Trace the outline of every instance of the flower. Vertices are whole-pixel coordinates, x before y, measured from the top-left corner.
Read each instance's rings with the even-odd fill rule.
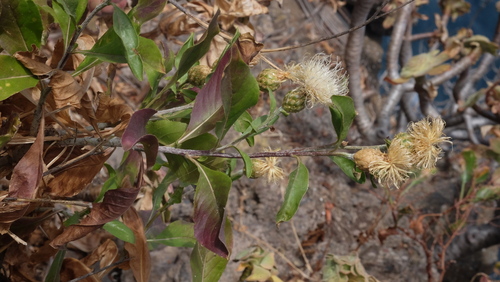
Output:
[[[411,173],[412,163],[412,156],[410,150],[406,147],[405,142],[402,138],[395,137],[392,141],[386,154],[384,154],[384,158],[374,158],[368,165],[369,172],[378,179],[379,183],[388,186],[394,185],[397,188],[408,178]]]
[[[348,92],[348,77],[343,70],[341,65],[337,61],[332,69],[331,66],[331,57],[323,54],[318,54],[299,64],[294,64],[287,66],[286,70],[288,73],[287,77],[304,89],[306,93],[308,106],[312,107],[318,103],[329,106],[332,104],[331,97],[333,95],[345,96]]]
[[[418,122],[410,124],[407,131],[408,139],[412,153],[415,167],[419,169],[425,169],[434,168],[437,161],[440,157],[442,149],[437,145],[443,142],[447,142],[451,143],[450,138],[443,135],[443,130],[445,126],[445,122],[440,118],[435,118],[429,117]]]
[[[284,179],[284,174],[283,169],[278,166],[279,159],[275,157],[267,157],[263,159],[265,160],[259,159],[252,160],[252,164],[253,172],[252,177],[258,178],[266,174],[268,182],[275,183],[279,180]]]

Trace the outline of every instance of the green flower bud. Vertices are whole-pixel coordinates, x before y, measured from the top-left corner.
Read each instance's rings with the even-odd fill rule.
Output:
[[[283,72],[279,70],[273,69],[265,69],[257,76],[257,80],[260,90],[263,91],[268,91],[269,88],[272,92],[278,89],[281,85],[281,83],[285,81],[285,78]]]
[[[307,94],[303,88],[296,88],[285,95],[282,105],[283,109],[289,113],[295,113],[299,112],[305,108],[306,106],[306,98]]]
[[[192,67],[188,72],[188,77],[187,82],[199,87],[203,86],[207,77],[212,71],[212,70],[209,66],[205,65],[199,65]]]

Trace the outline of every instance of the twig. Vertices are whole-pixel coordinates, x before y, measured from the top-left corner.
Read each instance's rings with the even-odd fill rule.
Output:
[[[364,22],[351,28],[346,31],[339,33],[326,37],[321,38],[307,43],[290,46],[277,48],[273,49],[262,49],[260,53],[266,53],[283,51],[301,48],[318,43],[329,40],[334,39],[339,37],[353,32],[364,27],[374,21],[398,10],[415,1],[416,0],[409,0],[409,1],[385,13],[375,16]],[[356,4],[359,5],[365,4],[366,1],[361,1],[363,2]],[[373,1],[369,1],[369,2],[373,3]],[[362,20],[366,19],[366,17]]]
[[[241,230],[235,229],[241,232],[245,235],[253,239],[259,243],[264,245],[275,253],[277,254],[288,264],[295,270],[304,278],[311,281],[311,277],[310,277],[296,266],[296,265],[283,254],[276,249],[268,243],[267,242],[260,239],[254,235],[250,233],[245,230]]]
[[[109,5],[111,0],[105,0],[105,1],[97,6],[96,7],[87,17],[81,25],[77,27],[69,44],[57,66],[58,69],[62,69],[66,63],[67,59],[68,61],[69,56],[75,47],[77,39],[81,36],[80,35],[89,23],[94,16],[101,10],[105,7]]]
[[[22,239],[18,236],[16,234],[12,233],[10,229],[8,229],[7,232],[8,235],[11,236],[12,239],[18,243],[23,245],[26,246],[27,246],[27,242]]]
[[[73,201],[65,200],[45,199],[41,198],[30,199],[20,198],[16,198],[8,197],[3,199],[3,202],[18,202],[39,203],[58,203],[66,205],[69,205],[80,206],[88,208],[92,208],[92,203],[90,202]]]
[[[303,258],[307,269],[310,275],[311,274],[313,273],[313,270],[307,257],[305,253],[299,238],[295,227],[293,219],[290,220],[292,231],[294,232],[292,232],[297,243],[299,249]]]
[[[372,127],[373,122],[368,115],[364,106],[364,96],[361,87],[361,58],[363,42],[365,31],[364,27],[368,21],[365,20],[376,0],[366,0],[358,3],[355,7],[353,12],[351,25],[357,27],[359,24],[365,22],[359,28],[355,28],[350,32],[346,48],[345,60],[347,72],[348,72],[350,77],[349,82],[349,89],[350,95],[353,100],[355,108],[358,114],[355,119],[358,129],[362,136],[366,138],[370,141],[374,141],[373,126]]]
[[[397,79],[399,76],[399,56],[403,42],[404,36],[407,29],[408,24],[411,19],[411,13],[413,9],[413,5],[407,5],[399,11],[395,22],[393,26],[393,32],[392,32],[387,55],[387,66],[388,74],[389,78],[393,79]]]
[[[94,154],[97,150],[101,148],[102,146],[106,141],[100,141],[99,144],[87,152],[65,163],[59,165],[43,173],[43,177],[44,176],[56,173],[90,156]]]

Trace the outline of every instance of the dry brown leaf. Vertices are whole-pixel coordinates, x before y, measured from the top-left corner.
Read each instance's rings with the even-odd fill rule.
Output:
[[[133,113],[133,110],[121,100],[104,95],[99,95],[99,104],[95,113],[96,122],[101,122],[114,124],[120,122],[117,126],[110,131],[103,133],[105,136],[113,134],[120,136],[128,125],[128,122]]]
[[[80,84],[68,73],[64,71],[60,70],[55,70],[50,80],[49,85],[52,88],[51,95],[48,96],[47,101],[54,109],[58,109],[68,105],[76,108],[80,108],[80,101],[84,94],[84,90]]]
[[[92,155],[77,162],[71,166],[63,170],[62,172],[54,174],[54,177],[46,185],[44,193],[48,193],[52,197],[71,197],[81,192],[93,180],[95,176],[101,169],[113,151],[113,148],[107,148],[102,154]],[[51,161],[54,157],[58,155],[62,148],[51,148],[46,154],[45,158],[47,163]],[[78,149],[74,149],[70,158],[78,157],[86,152]]]
[[[151,268],[151,260],[145,235],[145,231],[143,227],[143,223],[136,210],[132,206],[123,214],[123,220],[126,225],[133,231],[135,238],[135,243],[131,243],[125,242],[125,248],[129,254],[130,259],[129,264],[133,272],[135,279],[139,282],[145,282],[149,281],[150,272]]]
[[[81,262],[89,267],[93,266],[97,262],[99,262],[99,266],[101,269],[114,263],[118,260],[118,248],[115,242],[110,239],[108,239],[90,254],[86,257],[81,260]],[[100,280],[108,273],[113,270],[109,267],[107,270],[99,272],[94,276]]]
[[[36,140],[14,168],[13,171],[9,187],[9,192],[8,197],[15,198],[33,199],[35,197],[38,186],[42,177],[44,163],[42,158],[44,139],[44,128],[45,124],[43,116],[42,116],[39,129]],[[7,202],[0,205],[0,234],[5,234],[9,229],[11,224],[25,214],[29,205],[28,203]]]
[[[80,261],[74,258],[65,258],[63,261],[60,273],[60,281],[64,282],[65,281],[69,281],[73,279],[78,278],[92,272],[92,270]],[[95,275],[93,275],[78,281],[87,282],[97,282],[99,281]]]
[[[68,71],[74,71],[78,67],[85,57],[83,54],[75,53],[71,53],[65,65],[61,70]],[[55,44],[53,53],[49,64],[51,68],[56,69],[58,64],[61,59],[64,52],[64,47],[63,42],[64,41],[60,40]],[[94,38],[90,35],[84,34],[78,38],[76,42],[77,46],[76,50],[90,50],[94,46],[95,42]]]
[[[104,224],[117,218],[123,214],[134,202],[139,191],[141,181],[139,179],[138,183],[138,187],[130,188],[123,188],[107,191],[104,197],[103,202],[94,204],[89,215],[82,220],[79,224],[69,226],[65,231],[51,242],[51,246],[58,249],[67,243],[83,237],[88,234],[100,228]],[[142,171],[140,173],[142,176]]]
[[[257,1],[253,0],[232,0],[230,8],[227,12],[229,15],[237,17],[249,17],[255,15],[263,14],[268,13],[268,8],[259,4]]]
[[[14,57],[18,60],[35,75],[40,76],[44,76],[49,74],[52,70],[51,66],[46,65],[44,60],[40,59],[41,58],[35,55],[34,56],[35,51],[33,52],[18,52],[14,54]]]
[[[255,39],[250,33],[246,33],[241,35],[238,39],[237,44],[238,44],[238,48],[242,56],[242,60],[246,63],[250,65],[253,60],[260,52],[260,51],[264,46],[264,44],[255,41]]]

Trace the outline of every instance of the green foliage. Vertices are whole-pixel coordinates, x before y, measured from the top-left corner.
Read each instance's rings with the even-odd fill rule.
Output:
[[[126,242],[133,243],[135,242],[135,236],[132,230],[124,224],[124,223],[117,220],[113,220],[103,225],[103,229],[107,231],[117,238]]]
[[[279,224],[283,222],[291,219],[296,212],[300,204],[300,202],[307,191],[309,186],[309,173],[307,167],[299,161],[298,167],[290,174],[288,186],[287,185],[284,201],[276,217],[276,223]]]

